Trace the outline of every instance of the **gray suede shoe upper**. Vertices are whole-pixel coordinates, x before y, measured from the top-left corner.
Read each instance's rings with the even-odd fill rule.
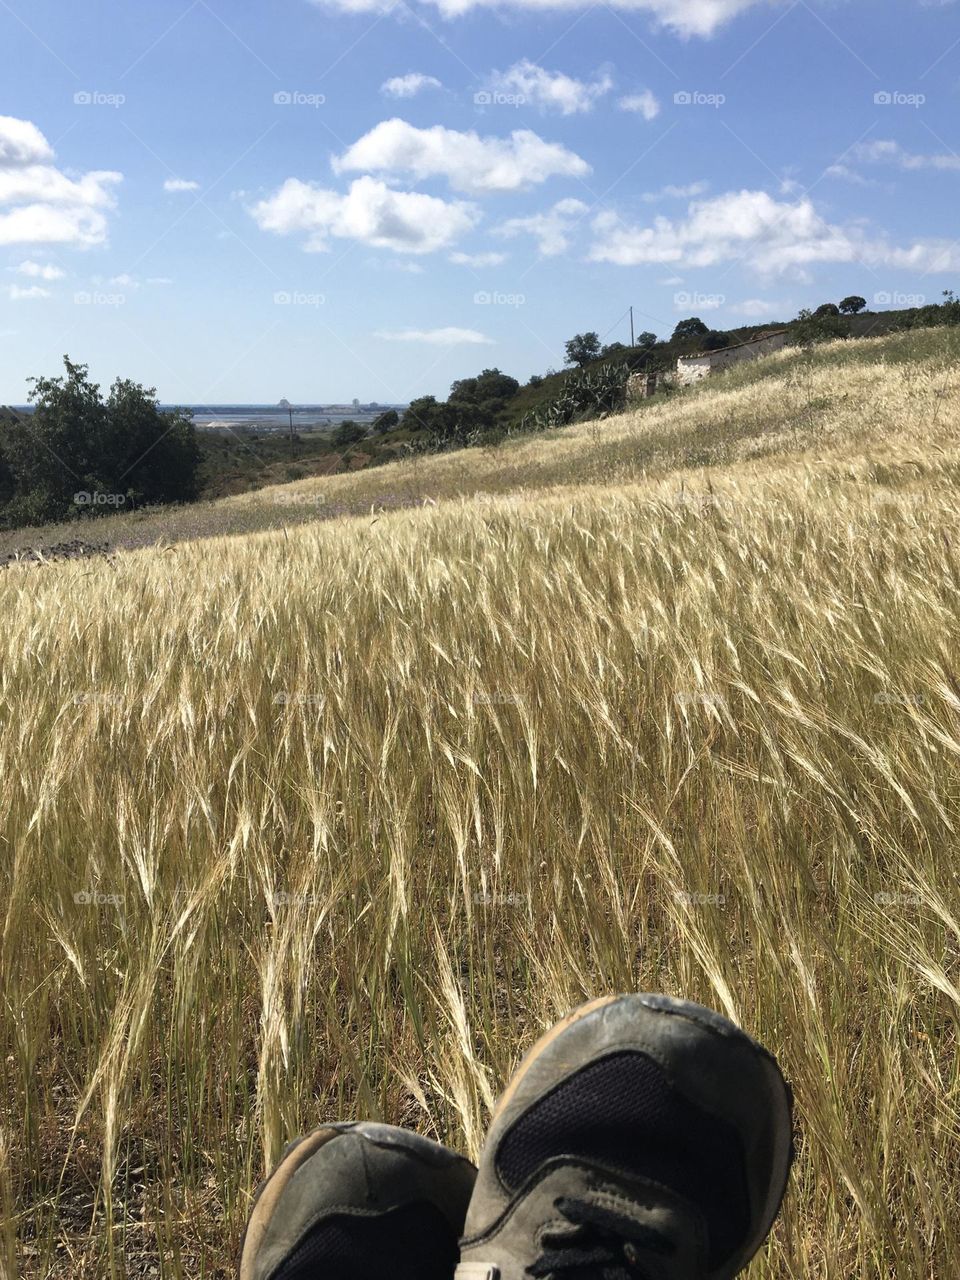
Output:
[[[454,1256],[446,1273],[452,1276],[457,1244],[477,1171],[465,1158],[411,1131],[371,1122],[329,1125],[291,1145],[257,1198],[249,1220],[241,1258],[240,1280],[273,1280],[278,1274],[363,1275],[377,1264],[377,1275],[396,1274],[432,1280],[437,1268],[438,1234],[443,1234]],[[401,1210],[415,1208],[437,1224],[429,1238],[422,1238],[423,1264],[408,1254],[419,1247],[416,1240],[403,1239],[403,1267],[397,1265],[401,1240],[390,1241],[390,1223]],[[337,1223],[337,1258],[348,1255],[346,1263],[330,1259],[326,1268],[322,1244],[309,1253],[311,1238],[318,1239],[331,1223]],[[349,1253],[370,1260],[370,1265],[350,1262]],[[310,1256],[310,1265],[297,1266],[297,1256]]]
[[[792,1160],[790,1095],[773,1057],[732,1023],[699,1005],[655,995],[628,995],[586,1005],[542,1039],[522,1063],[492,1120],[467,1218],[456,1280],[526,1280],[531,1276],[591,1280],[631,1276],[654,1280],[730,1280],[759,1248],[778,1212]]]

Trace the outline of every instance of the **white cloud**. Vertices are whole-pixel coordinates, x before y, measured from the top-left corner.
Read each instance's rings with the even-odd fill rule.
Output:
[[[0,116],[0,169],[5,169],[31,165],[49,163],[54,157],[53,151],[44,135],[32,122],[8,116]]]
[[[13,301],[42,298],[47,298],[51,296],[50,290],[38,285],[24,287],[14,284],[8,286],[8,295]]]
[[[446,327],[429,330],[417,330],[411,329],[396,331],[375,331],[374,336],[389,341],[414,342],[445,346],[453,346],[462,344],[493,345],[493,340],[475,330],[452,327]]]
[[[551,72],[524,58],[503,72],[494,72],[490,78],[489,85],[496,92],[518,96],[526,103],[539,107],[543,110],[556,110],[563,116],[590,111],[597,100],[612,89],[613,81],[608,73],[603,72],[592,82],[582,81],[560,72]]]
[[[454,252],[449,255],[449,260],[452,264],[473,267],[490,267],[502,264],[507,258],[507,254],[496,252],[480,252],[476,253]]]
[[[111,188],[122,180],[120,174],[112,171],[90,171],[76,178],[69,177],[53,165],[53,150],[39,129],[29,121],[0,115],[0,244],[61,243],[86,247],[103,243],[107,233],[106,213],[116,205]]]
[[[518,190],[544,181],[553,176],[582,176],[590,172],[590,165],[561,144],[547,142],[530,130],[516,130],[506,139],[480,136],[474,132],[458,132],[439,125],[421,129],[397,118],[379,123],[332,163],[337,173],[353,170],[389,173],[407,173],[416,179],[444,176],[454,189],[473,194]]]
[[[388,96],[404,99],[411,98],[426,89],[442,89],[442,83],[435,77],[421,73],[409,73],[405,75],[393,77],[385,81],[381,86],[381,92]]]
[[[522,234],[530,234],[538,240],[540,253],[544,256],[554,256],[565,252],[569,246],[569,235],[579,218],[588,211],[588,206],[579,200],[568,198],[557,202],[551,209],[544,213],[509,219],[495,229],[495,234],[512,237]]]
[[[704,194],[709,187],[709,183],[705,181],[699,181],[684,186],[668,185],[654,192],[646,193],[641,196],[641,200],[646,203],[654,203],[664,199],[689,199]]]
[[[906,171],[930,170],[949,171],[960,171],[960,156],[953,154],[932,154],[928,155],[909,153],[897,142],[890,140],[878,140],[871,142],[858,144],[846,154],[865,163],[887,163]],[[831,169],[843,169],[843,165],[835,165]]]
[[[772,0],[612,0],[613,7],[627,11],[646,13],[658,24],[682,37],[698,36],[711,37],[725,24],[748,9],[768,5]],[[482,7],[519,11],[543,12],[553,10],[573,11],[590,7],[589,0],[428,0],[445,18],[454,18]],[[407,6],[398,6],[395,0],[314,0],[315,3],[349,12],[389,12],[395,8],[401,11]]]
[[[448,202],[426,194],[398,191],[371,177],[365,176],[353,181],[347,193],[343,194],[292,178],[288,179],[274,195],[256,204],[250,211],[260,229],[280,234],[307,233],[306,250],[323,251],[330,237],[352,239],[377,247],[404,253],[422,254],[446,248],[475,226],[479,216],[473,206],[461,201]]]
[[[164,191],[172,193],[185,192],[192,192],[200,189],[200,183],[196,181],[179,178],[169,178],[164,181],[163,186]]]
[[[832,177],[844,180],[860,186],[878,186],[877,182],[871,179],[867,179],[848,166],[839,163],[829,166],[824,172],[824,176]]]
[[[919,270],[951,270],[960,267],[960,247],[943,241],[918,241],[909,247],[897,247],[880,238],[871,238],[861,225],[843,227],[831,224],[821,217],[808,197],[794,202],[779,202],[765,192],[743,190],[691,203],[685,218],[673,220],[658,215],[650,226],[629,226],[613,212],[602,212],[592,221],[595,242],[588,259],[625,266],[653,263],[674,264],[687,268],[711,266],[737,260],[763,274],[791,274],[806,279],[806,267],[819,262],[860,262],[868,266],[904,267]]]
[[[728,310],[733,314],[742,316],[748,319],[761,319],[774,316],[783,316],[793,311],[792,305],[755,298],[729,305]]]
[[[644,91],[624,96],[619,101],[618,105],[621,110],[639,113],[648,121],[652,120],[660,113],[661,107],[659,101],[651,90]]]
[[[63,278],[66,273],[60,268],[51,264],[43,264],[30,260],[25,260],[14,269],[19,274],[31,278],[52,281]]]
[[[162,286],[171,286],[174,282],[171,278],[165,277],[149,277],[146,281],[147,285]]]

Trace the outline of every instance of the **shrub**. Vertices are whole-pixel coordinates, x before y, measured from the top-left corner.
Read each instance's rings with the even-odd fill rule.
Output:
[[[31,379],[32,415],[8,415],[0,424],[0,450],[3,460],[0,493],[8,496],[2,512],[4,524],[40,523],[72,514],[101,514],[130,506],[192,500],[198,495],[201,454],[197,435],[189,415],[181,411],[160,412],[155,391],[127,379],[116,379],[105,401],[98,386],[89,380],[87,367],[64,358],[66,374],[62,377]]]

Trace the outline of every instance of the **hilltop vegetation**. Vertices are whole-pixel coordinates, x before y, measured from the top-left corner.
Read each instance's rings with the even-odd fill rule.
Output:
[[[369,428],[347,419],[333,431],[277,436],[194,431],[185,414],[160,413],[155,392],[118,378],[105,402],[84,368],[65,358],[67,377],[32,379],[36,413],[29,419],[0,408],[0,527],[15,528],[68,518],[79,519],[202,497],[210,499],[292,481],[376,467],[407,456],[477,447],[495,447],[513,437],[605,417],[624,409],[628,374],[673,371],[679,356],[733,346],[776,328],[785,328],[790,346],[808,348],[824,342],[960,324],[960,300],[947,290],[943,302],[903,311],[868,313],[863,297],[854,296],[807,311],[785,325],[750,326],[728,331],[711,330],[698,316],[679,321],[669,340],[659,341],[651,331],[639,334],[633,347],[617,342],[602,346],[596,332],[579,334],[565,344],[569,369],[531,377],[525,387],[496,367],[455,382],[445,402],[429,394],[413,400],[402,415],[389,409]]]
[[[960,358],[960,327],[903,332],[879,339],[790,348],[759,362],[741,365],[679,396],[657,396],[636,411],[537,433],[508,437],[496,446],[407,455],[384,466],[302,477],[210,502],[120,514],[90,527],[97,542],[107,536],[114,547],[135,547],[336,520],[477,495],[487,498],[581,484],[650,482],[658,493],[689,480],[688,472],[712,473],[736,462],[799,455],[812,448],[846,449],[854,440],[859,456],[887,457],[909,447],[910,432],[904,430],[904,398],[916,381],[936,376],[950,377],[950,366]],[[54,545],[77,534],[76,521],[0,533],[0,554]],[[929,462],[912,451],[917,474],[923,474]],[[936,402],[941,420],[946,406]]]
[[[960,330],[942,330],[787,352],[643,411],[477,450],[472,448],[110,523],[111,529],[168,543],[77,564],[12,566],[0,573],[0,904],[0,1197],[19,1211],[1,1216],[0,1268],[32,1277],[230,1277],[254,1186],[290,1136],[337,1114],[405,1123],[477,1154],[495,1097],[538,1032],[583,998],[615,989],[659,989],[705,1001],[736,1018],[777,1052],[796,1090],[799,1158],[783,1217],[750,1275],[769,1280],[948,1276],[957,1257],[960,919],[956,787],[960,737],[960,498]],[[383,510],[391,493],[410,509]]]

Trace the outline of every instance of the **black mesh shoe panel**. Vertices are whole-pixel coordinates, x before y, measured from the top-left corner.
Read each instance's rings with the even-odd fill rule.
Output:
[[[343,1214],[324,1219],[303,1240],[274,1274],[271,1280],[388,1280],[450,1280],[459,1257],[458,1239],[443,1215],[434,1205],[421,1203],[401,1207],[372,1218]]]
[[[605,1057],[577,1072],[538,1101],[508,1130],[498,1146],[496,1170],[508,1188],[517,1189],[543,1163],[559,1156],[577,1157],[626,1174],[650,1178],[697,1205],[708,1224],[710,1265],[716,1268],[744,1241],[751,1223],[742,1146],[733,1127],[699,1109],[676,1090],[658,1064],[640,1052],[626,1051]]]

